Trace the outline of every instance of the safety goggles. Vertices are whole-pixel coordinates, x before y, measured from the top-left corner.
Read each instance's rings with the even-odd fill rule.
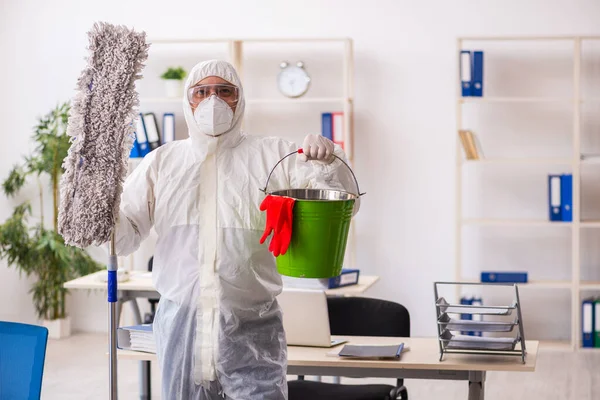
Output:
[[[230,104],[238,102],[239,96],[239,91],[236,86],[228,84],[204,84],[191,87],[188,91],[188,100],[192,106],[196,106],[201,102],[209,97],[213,94]]]

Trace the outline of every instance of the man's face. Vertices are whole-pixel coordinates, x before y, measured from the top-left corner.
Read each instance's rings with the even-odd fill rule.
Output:
[[[188,96],[193,113],[200,102],[214,94],[226,102],[231,108],[234,113],[239,99],[237,87],[236,87],[227,81],[219,77],[211,76],[203,79],[195,84],[189,89]]]

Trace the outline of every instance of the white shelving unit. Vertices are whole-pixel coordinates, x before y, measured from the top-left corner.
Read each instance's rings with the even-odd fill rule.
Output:
[[[246,103],[250,105],[257,104],[296,104],[300,106],[304,104],[339,104],[343,113],[343,118],[345,149],[350,162],[353,163],[354,135],[354,127],[353,104],[354,90],[353,77],[354,69],[353,42],[351,38],[226,38],[203,39],[199,38],[186,38],[176,39],[152,38],[148,41],[154,45],[213,45],[217,44],[227,46],[228,61],[234,65],[242,81],[253,78],[245,75],[244,66],[244,52],[245,45],[275,43],[280,44],[291,43],[313,45],[320,43],[326,43],[339,44],[343,53],[342,73],[340,77],[342,82],[343,92],[341,97],[317,97],[305,96],[292,99],[284,96],[269,98],[258,98],[246,97]],[[156,103],[171,104],[181,103],[182,98],[154,97],[148,97],[140,96],[141,105]],[[150,55],[148,63],[152,62]]]
[[[485,53],[485,43],[498,42],[545,42],[557,41],[572,44],[572,97],[487,97],[484,92],[484,97],[462,97],[460,81],[457,77],[456,123],[456,137],[456,241],[455,282],[468,282],[473,280],[465,279],[463,267],[464,256],[463,241],[463,229],[468,226],[498,226],[510,229],[526,227],[536,227],[536,229],[570,229],[571,241],[571,280],[541,281],[530,281],[519,286],[524,290],[569,290],[571,301],[571,315],[564,317],[571,327],[571,338],[569,342],[553,341],[543,341],[544,338],[528,337],[532,339],[541,339],[543,344],[552,348],[581,350],[581,307],[582,291],[600,291],[600,282],[582,282],[581,277],[581,229],[600,229],[600,221],[581,221],[581,165],[599,163],[600,160],[581,160],[582,104],[600,101],[599,97],[582,98],[582,45],[588,41],[599,41],[600,37],[578,36],[541,36],[539,37],[462,37],[457,39],[457,65],[459,65],[460,50],[471,48],[465,43],[474,42],[481,43]],[[470,128],[463,125],[464,104],[489,104],[487,103],[543,104],[552,103],[572,105],[572,153],[570,158],[495,158],[476,160],[465,160],[462,146],[458,134],[458,130]],[[514,219],[468,219],[463,217],[463,169],[467,165],[471,168],[486,164],[516,166],[526,168],[530,166],[558,166],[562,165],[570,167],[573,178],[573,222],[552,222],[548,220]],[[462,290],[457,288],[456,296],[460,297]],[[515,269],[523,270],[522,266],[515,266]]]

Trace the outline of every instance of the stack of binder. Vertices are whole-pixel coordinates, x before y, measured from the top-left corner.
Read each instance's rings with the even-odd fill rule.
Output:
[[[594,348],[592,347],[600,348],[600,298],[596,297],[597,298],[587,298],[583,300],[582,305],[582,347],[587,348]]]
[[[164,113],[163,120],[162,139],[155,114],[152,111],[147,113],[140,113],[139,117],[136,121],[136,125],[134,143],[130,153],[130,158],[142,158],[150,152],[164,144],[175,140],[175,117],[173,113]]]
[[[548,175],[548,190],[549,212],[549,217],[550,221],[554,221],[571,222],[573,217],[573,208],[572,201],[573,197],[572,192],[572,174],[563,174],[559,175]]]
[[[460,74],[462,93],[462,97],[483,97],[483,51],[476,51],[462,50],[460,53]]]

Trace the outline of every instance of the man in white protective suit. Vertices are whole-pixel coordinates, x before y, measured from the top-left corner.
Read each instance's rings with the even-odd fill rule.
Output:
[[[238,400],[265,399],[287,399],[287,351],[281,311],[276,299],[282,288],[282,280],[276,269],[275,257],[259,242],[265,225],[265,213],[258,209],[265,195],[262,191],[271,170],[284,156],[297,150],[297,146],[280,138],[252,137],[241,131],[245,105],[243,88],[235,69],[227,62],[211,60],[197,64],[187,78],[183,95],[183,109],[190,138],[165,144],[148,154],[125,181],[116,240],[117,252],[121,257],[135,251],[153,227],[158,235],[153,262],[153,282],[161,297],[153,326],[161,374],[164,399],[192,400],[229,398]],[[303,144],[304,154],[287,158],[273,174],[268,190],[295,188],[330,188],[355,193],[356,189],[351,173],[333,154],[345,159],[342,149],[321,135],[308,135]],[[358,211],[359,203],[357,199],[354,212]]]

